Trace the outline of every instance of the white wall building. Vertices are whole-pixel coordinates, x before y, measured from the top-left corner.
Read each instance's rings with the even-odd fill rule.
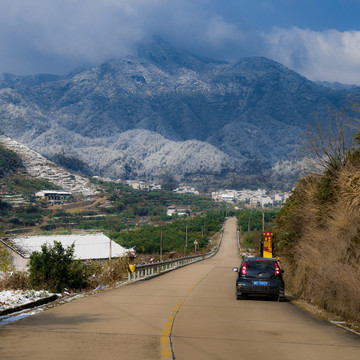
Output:
[[[37,192],[33,195],[37,198],[41,198],[46,199],[50,201],[61,201],[65,200],[72,195],[71,192],[62,190],[42,190]]]
[[[156,190],[161,190],[161,185],[148,182],[141,181],[135,180],[125,180],[126,184],[132,187],[133,189],[138,190],[147,190],[151,191]]]
[[[74,243],[74,258],[82,260],[94,260],[98,261],[125,256],[134,249],[125,249],[102,233],[95,233],[93,234],[81,234],[63,235],[41,236],[34,236],[11,238],[6,239],[1,241],[10,251],[14,267],[18,270],[26,270],[30,255],[35,251],[41,252],[41,246],[45,244],[53,246],[55,240],[56,241],[60,242],[65,249]]]

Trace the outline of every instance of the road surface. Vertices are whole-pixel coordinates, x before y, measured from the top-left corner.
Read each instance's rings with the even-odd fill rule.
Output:
[[[222,246],[215,257],[174,271],[148,281],[143,281],[89,296],[7,325],[0,327],[0,359],[32,359],[36,360],[73,359],[195,359],[270,359],[345,360],[360,359],[360,338],[314,317],[287,302],[282,303],[257,299],[236,301],[235,296],[235,274],[231,269],[239,264],[240,260],[237,254],[235,219],[229,219],[225,226]]]

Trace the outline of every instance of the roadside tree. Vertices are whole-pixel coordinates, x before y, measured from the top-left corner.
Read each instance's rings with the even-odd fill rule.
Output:
[[[65,288],[70,289],[79,289],[85,286],[86,275],[82,263],[78,260],[74,260],[74,244],[73,244],[65,249],[60,242],[54,241],[54,245],[52,246],[46,244],[41,246],[41,252],[36,251],[31,254],[29,264],[30,282],[34,288],[46,288],[52,291],[58,292],[62,292]]]

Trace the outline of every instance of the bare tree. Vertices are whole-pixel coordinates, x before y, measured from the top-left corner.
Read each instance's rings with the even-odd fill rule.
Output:
[[[356,135],[360,132],[359,122],[352,118],[343,110],[329,110],[329,121],[326,127],[322,127],[316,115],[315,126],[310,126],[305,130],[301,144],[300,152],[302,156],[308,163],[308,171],[311,173],[320,173],[326,169],[331,170],[335,170],[345,165],[348,161],[350,154],[360,146]]]

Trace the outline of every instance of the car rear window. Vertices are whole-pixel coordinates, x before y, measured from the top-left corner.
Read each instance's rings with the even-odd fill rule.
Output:
[[[274,269],[274,261],[264,260],[252,260],[252,259],[247,261],[247,268],[265,269]]]

